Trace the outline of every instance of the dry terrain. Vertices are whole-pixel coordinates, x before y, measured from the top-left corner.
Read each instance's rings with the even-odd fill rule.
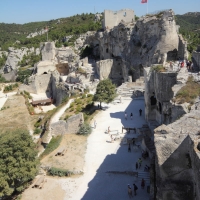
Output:
[[[0,127],[1,133],[3,133],[10,130],[20,129],[24,129],[33,130],[34,128],[34,126],[33,126],[38,117],[39,116],[35,115],[31,116],[29,113],[25,104],[25,100],[23,96],[19,95],[12,95],[14,96],[9,96],[6,102],[3,107],[3,108],[0,112],[0,122],[1,120]]]
[[[42,165],[48,166],[65,169],[72,171],[82,171],[84,166],[84,157],[86,149],[87,138],[88,137],[79,135],[73,134],[65,134],[58,148],[51,153],[47,156],[41,160]],[[59,149],[62,149],[60,148],[65,148],[65,154],[62,156],[55,156]]]
[[[35,188],[29,187],[29,189],[24,191],[24,192],[22,196],[21,200],[57,200],[63,200],[65,195],[65,191],[60,186],[59,179],[57,176],[56,178],[52,177],[47,177],[46,180],[47,181],[44,185],[42,189]],[[38,178],[37,176],[36,180]]]

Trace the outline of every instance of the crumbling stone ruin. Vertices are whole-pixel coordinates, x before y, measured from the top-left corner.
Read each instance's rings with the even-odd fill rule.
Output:
[[[105,10],[104,12],[103,25],[104,30],[106,29],[110,29],[114,27],[114,26],[118,26],[118,24],[122,22],[126,23],[130,23],[135,21],[135,18],[134,11],[130,9],[121,9],[123,10],[112,12],[114,11],[109,10]]]
[[[200,161],[200,150],[199,146],[200,140],[200,134],[199,130],[200,122],[199,115],[200,117],[200,110],[195,110],[185,115],[180,119],[173,123],[167,126],[163,125],[154,130],[155,131],[154,138],[156,150],[156,182],[157,190],[156,199],[164,200],[175,199],[179,200],[194,199],[198,200],[200,197],[199,189],[200,185],[200,175],[199,171]]]
[[[193,51],[192,56],[194,64],[194,66],[199,72],[200,70],[200,45],[199,45],[196,51]]]
[[[69,96],[73,93],[77,91],[82,92],[86,89],[94,89],[99,81],[95,81],[94,73],[94,69],[92,65],[88,63],[88,58],[81,59],[71,48],[55,48],[54,42],[48,42],[41,44],[41,48],[40,46],[42,57],[42,61],[35,64],[34,74],[29,78],[28,85],[22,85],[20,89],[28,91],[34,93],[49,93],[49,96],[53,99],[55,104],[59,105],[64,97]]]

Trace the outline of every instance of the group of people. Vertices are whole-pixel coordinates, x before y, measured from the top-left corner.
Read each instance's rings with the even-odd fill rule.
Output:
[[[193,65],[192,61],[186,60],[186,66],[188,70],[189,72],[189,70],[192,71],[193,71]]]
[[[127,120],[128,119],[128,115],[126,111],[125,113],[125,119]],[[131,121],[133,118],[133,113],[131,111],[130,116]],[[139,109],[139,115],[142,116],[142,109]]]
[[[129,198],[133,198],[133,193],[134,192],[135,197],[137,194],[137,192],[138,188],[136,184],[134,182],[133,186],[133,192],[132,190],[132,189],[129,183],[128,186],[128,192]],[[141,188],[144,189],[145,187],[145,181],[142,177],[141,184]]]
[[[180,57],[179,60],[179,67],[182,68],[186,66],[188,70],[193,71],[193,62],[188,60],[183,60],[181,61]]]

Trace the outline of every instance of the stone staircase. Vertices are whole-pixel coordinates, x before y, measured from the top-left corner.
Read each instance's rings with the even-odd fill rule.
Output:
[[[138,179],[137,180],[140,184],[143,177],[144,181],[145,179],[145,184],[146,186],[150,185],[150,176],[149,172],[141,171],[138,172]]]
[[[145,86],[144,83],[144,77],[141,77],[134,82],[128,82],[122,83],[122,85],[117,88],[117,94],[121,96],[121,97],[130,98],[131,98],[139,96],[143,96]]]

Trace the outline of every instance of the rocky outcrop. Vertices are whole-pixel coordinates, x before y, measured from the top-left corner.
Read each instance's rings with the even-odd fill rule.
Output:
[[[65,85],[62,80],[58,71],[54,71],[53,73],[52,71],[51,84],[51,95],[54,100],[55,105],[58,105],[62,103],[62,99],[68,96],[70,96],[69,90]]]
[[[53,42],[44,42],[46,43],[42,43],[40,46],[41,51],[42,55],[42,61],[48,60],[51,61],[55,60],[56,51],[55,48],[55,43]]]
[[[199,72],[200,70],[200,44],[195,52],[194,50],[192,54],[192,55],[194,66],[194,68],[198,70]]]
[[[173,122],[178,118],[179,118],[183,115],[188,112],[187,106],[179,104],[176,104],[172,101],[177,91],[181,89],[184,85],[182,82],[178,83],[177,79],[180,80],[180,75],[184,75],[182,73],[186,69],[182,69],[179,73],[171,71],[162,72],[158,72],[152,68],[145,68],[144,70],[145,84],[145,117],[147,121],[155,121],[158,125],[165,124],[169,124]],[[186,77],[185,82],[187,81],[187,73],[185,76]]]
[[[34,32],[29,34],[26,38],[31,38],[36,37],[36,36],[45,34],[48,30],[49,29],[42,29],[42,30]]]
[[[8,52],[6,51],[0,51],[0,56],[1,58],[4,54],[7,58],[8,55]]]
[[[81,34],[79,38],[75,41],[75,47],[74,47],[76,51],[81,52],[79,51],[87,46],[89,46],[93,48],[93,56],[94,54],[97,58],[99,55],[99,41],[97,37],[96,32],[90,31],[86,32],[85,34]]]
[[[51,132],[52,136],[54,136],[66,134],[74,134],[78,133],[79,130],[81,125],[84,123],[83,113],[78,113],[80,114],[74,115],[72,116],[67,119],[67,121],[63,120],[59,120],[58,122],[51,124]]]
[[[141,18],[136,22],[126,24],[122,22],[117,26],[112,29],[106,29],[106,31],[97,33],[98,39],[99,39],[100,57],[101,60],[107,59],[111,59],[115,58],[120,59],[122,63],[121,66],[123,73],[123,78],[126,82],[131,74],[133,81],[134,81],[141,76],[143,76],[143,68],[149,66],[153,64],[162,64],[166,61],[175,60],[179,57],[183,58],[187,57],[185,49],[187,48],[182,38],[178,36],[176,24],[174,18],[174,13],[171,9],[154,15],[147,15]]]
[[[97,74],[99,75],[99,79],[101,80],[106,79],[108,78],[112,80],[112,82],[118,84],[116,85],[121,85],[121,84],[123,81],[123,76],[122,65],[121,60],[113,59],[108,59],[104,60],[101,60],[97,62],[96,61],[96,66]]]
[[[167,126],[163,125],[154,130],[155,134],[154,137],[156,152],[156,178],[157,194],[156,199],[163,200],[167,200],[171,199],[180,200],[194,199],[196,200],[200,199],[200,194],[199,190],[200,184],[200,176],[199,172],[200,160],[200,134],[199,130],[200,122],[200,117],[199,119],[200,111],[198,110],[192,110],[191,112],[185,115],[181,118],[175,122]]]
[[[31,49],[26,48],[16,49],[12,47],[9,47],[8,51],[8,55],[4,68],[3,66],[3,71],[4,73],[8,73],[12,71],[13,70],[17,70],[19,66],[18,65],[18,61],[19,63],[22,59],[24,55],[27,55],[34,52],[34,48],[29,48]]]

